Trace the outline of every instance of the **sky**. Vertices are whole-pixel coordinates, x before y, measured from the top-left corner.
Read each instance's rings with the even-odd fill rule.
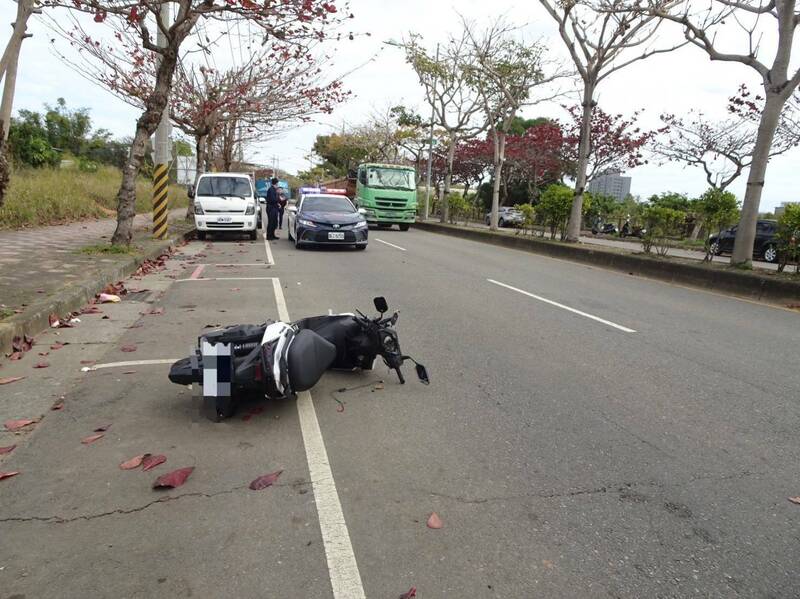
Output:
[[[481,26],[500,16],[520,27],[523,39],[543,42],[553,57],[568,60],[554,23],[536,0],[403,0],[350,0],[350,8],[356,18],[348,24],[359,36],[336,45],[333,61],[328,67],[333,76],[351,72],[343,81],[352,94],[351,99],[336,109],[332,115],[324,115],[273,140],[246,148],[246,159],[295,172],[310,167],[310,152],[316,136],[363,122],[371,114],[401,103],[427,115],[422,90],[411,67],[405,63],[402,51],[384,43],[402,38],[412,32],[419,33],[430,49],[461,29],[461,16]],[[640,122],[645,129],[659,127],[659,115],[665,112],[682,115],[693,109],[702,111],[710,117],[724,118],[727,101],[742,82],[757,90],[759,83],[751,69],[739,64],[712,63],[704,52],[691,46],[656,56],[619,71],[600,84],[596,100],[605,111],[627,115],[641,109]],[[62,96],[70,107],[89,107],[94,126],[106,128],[119,137],[133,135],[137,111],[57,60],[49,44],[53,35],[43,22],[35,22],[30,29],[34,36],[23,43],[14,108],[38,109]],[[632,177],[632,194],[645,198],[668,190],[698,196],[707,186],[702,170],[673,163],[661,164],[657,158],[624,174]],[[767,212],[783,202],[800,200],[795,174],[800,163],[800,147],[770,161],[760,209]],[[576,92],[553,103],[524,107],[522,117],[546,116],[565,118],[560,104],[578,103]],[[680,31],[666,24],[657,43],[666,45],[681,38]],[[746,172],[730,188],[741,199],[744,194]],[[13,2],[2,0],[3,16],[13,19]],[[764,56],[769,54],[772,38],[768,31],[762,41]],[[720,39],[735,45],[739,32],[732,31]],[[800,42],[796,42],[795,55],[800,54]]]

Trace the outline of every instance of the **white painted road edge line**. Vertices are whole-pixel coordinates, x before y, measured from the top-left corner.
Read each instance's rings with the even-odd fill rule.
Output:
[[[98,364],[88,367],[81,368],[81,372],[86,372],[109,368],[125,367],[145,365],[151,365],[172,364],[180,359],[178,358],[174,358],[170,359],[160,359],[146,360],[126,361]]]
[[[311,395],[307,392],[300,392],[297,398],[298,413],[308,465],[328,566],[334,599],[364,599],[365,595],[349,535]],[[279,278],[273,278],[273,286],[280,320],[288,323],[290,319]]]
[[[523,290],[497,281],[492,279],[487,279],[488,282],[514,291],[540,301],[568,311],[602,323],[627,333],[636,333],[636,330],[626,327],[587,313],[581,311]]]
[[[407,251],[406,248],[401,247],[383,240],[378,238],[375,238],[375,240],[388,246],[390,246],[397,249],[401,251]]]

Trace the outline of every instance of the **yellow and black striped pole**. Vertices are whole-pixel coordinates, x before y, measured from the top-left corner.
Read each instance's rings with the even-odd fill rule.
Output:
[[[169,176],[169,166],[166,164],[156,164],[154,169],[153,190],[153,236],[158,239],[164,239],[167,237],[168,227],[167,223],[168,217],[168,198]]]

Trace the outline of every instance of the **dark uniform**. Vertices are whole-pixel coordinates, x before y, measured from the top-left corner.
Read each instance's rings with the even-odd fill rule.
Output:
[[[275,232],[278,225],[280,203],[280,199],[278,193],[277,185],[271,185],[267,192],[266,203],[266,207],[268,220],[267,231],[267,239],[277,239]]]

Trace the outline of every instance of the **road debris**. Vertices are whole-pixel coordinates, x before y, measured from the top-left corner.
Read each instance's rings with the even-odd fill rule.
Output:
[[[248,487],[252,490],[261,490],[268,487],[273,485],[277,480],[281,474],[282,474],[283,470],[279,470],[272,473],[261,476],[252,481]]]
[[[185,467],[160,476],[153,484],[153,489],[170,488],[176,488],[182,486],[193,472],[194,467]]]
[[[104,433],[97,433],[84,438],[81,441],[82,444],[87,445],[91,444],[104,437]]]
[[[432,512],[429,517],[426,523],[427,527],[431,529],[440,529],[443,527],[443,523],[441,519],[436,512]]]
[[[34,424],[38,421],[34,419],[13,419],[5,421],[4,426],[8,431],[13,432],[20,430],[30,425]]]
[[[148,471],[167,461],[166,455],[159,455],[145,454],[142,461],[143,471]]]

